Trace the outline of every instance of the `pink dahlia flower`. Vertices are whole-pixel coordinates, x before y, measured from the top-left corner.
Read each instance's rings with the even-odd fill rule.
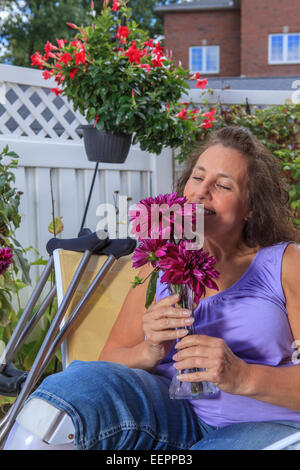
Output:
[[[130,220],[132,223],[131,234],[137,235],[139,240],[151,238],[154,239],[163,239],[165,240],[177,238],[178,239],[183,238],[184,234],[184,230],[183,217],[191,217],[191,211],[185,206],[187,201],[185,197],[179,197],[176,191],[170,194],[160,195],[154,198],[152,197],[147,198],[139,202],[136,207],[137,210],[129,211]]]
[[[0,249],[0,274],[3,274],[8,268],[12,262],[13,255],[10,248],[9,247],[5,247]]]
[[[151,261],[152,266],[155,268],[157,264],[159,258],[165,255],[166,249],[166,245],[165,241],[160,240],[144,239],[141,243],[134,251],[132,258],[133,262],[133,267],[138,268]]]
[[[158,261],[158,268],[165,272],[161,278],[161,282],[169,284],[186,284],[193,290],[195,303],[199,303],[200,299],[206,292],[206,287],[212,289],[218,290],[218,286],[213,280],[213,278],[217,278],[219,274],[214,268],[216,261],[214,257],[210,255],[202,249],[196,250],[190,250],[186,249],[186,241],[182,241],[178,244],[170,243],[165,244],[167,249],[165,255]]]

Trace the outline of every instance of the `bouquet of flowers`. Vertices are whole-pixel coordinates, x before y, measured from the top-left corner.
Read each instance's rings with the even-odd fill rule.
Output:
[[[168,284],[170,294],[179,293],[180,297],[179,305],[194,312],[194,304],[198,304],[201,298],[206,292],[206,288],[219,290],[214,280],[220,275],[215,269],[216,259],[199,247],[195,250],[194,236],[192,244],[190,241],[197,218],[203,214],[203,206],[195,204],[187,204],[186,197],[178,197],[177,192],[171,194],[161,195],[155,198],[148,198],[141,201],[135,210],[129,212],[131,223],[132,221],[131,233],[136,235],[139,243],[133,254],[133,267],[138,268],[150,262],[153,267],[152,271],[144,280],[135,275],[134,287],[144,282],[150,277],[147,290],[145,308],[149,307],[153,301],[156,291],[156,287],[159,271],[163,272],[161,282]],[[191,384],[192,397],[197,399],[204,389],[203,384]],[[172,398],[187,398],[179,391],[179,396],[172,396],[174,384],[171,384]],[[188,334],[195,334],[194,324],[188,328]],[[177,391],[182,385],[175,377],[175,388]],[[185,232],[188,226],[188,233]],[[209,392],[212,387],[208,387]]]

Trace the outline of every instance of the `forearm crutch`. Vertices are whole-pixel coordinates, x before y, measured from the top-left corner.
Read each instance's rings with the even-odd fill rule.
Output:
[[[49,260],[37,285],[33,292],[31,297],[11,338],[1,358],[1,364],[2,368],[0,386],[2,382],[2,389],[0,389],[0,394],[5,394],[9,396],[19,395],[16,400],[0,423],[0,446],[5,440],[21,407],[37,381],[44,369],[42,366],[46,355],[57,333],[60,324],[72,299],[90,258],[93,253],[100,252],[103,247],[111,243],[104,231],[99,237],[97,233],[75,239],[67,240],[53,239],[48,242],[47,249],[50,255]],[[17,371],[7,359],[12,360],[16,352],[21,346],[21,339],[23,343],[27,336],[32,329],[50,301],[53,295],[54,287],[52,289],[36,314],[26,326],[26,324],[49,276],[53,267],[53,251],[58,248],[67,249],[75,251],[84,251],[83,256],[60,306],[51,324],[38,354],[29,373],[22,371]],[[18,382],[19,389],[11,393],[12,383],[16,384]],[[6,370],[10,371],[11,367],[14,373],[10,376],[6,374]]]

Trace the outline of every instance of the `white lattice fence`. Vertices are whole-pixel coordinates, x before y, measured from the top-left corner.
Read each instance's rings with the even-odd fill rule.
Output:
[[[81,135],[78,129],[80,125],[86,123],[85,118],[79,113],[74,111],[71,104],[66,99],[56,95],[51,92],[51,88],[56,86],[53,80],[44,81],[39,71],[18,67],[13,67],[0,65],[0,82],[4,83],[2,93],[2,103],[0,102],[0,134],[42,139],[46,138],[79,141]]]

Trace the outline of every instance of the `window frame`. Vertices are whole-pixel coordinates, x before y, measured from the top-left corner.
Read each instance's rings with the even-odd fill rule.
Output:
[[[197,72],[207,74],[219,74],[220,72],[220,46],[218,45],[207,45],[203,46],[190,46],[189,49],[189,69],[191,74],[193,74]],[[206,51],[208,47],[213,47],[217,48],[217,69],[214,71],[208,71],[205,69],[206,67]],[[197,69],[192,69],[192,50],[195,49],[200,49],[204,50],[203,58],[203,62],[205,67],[204,69],[201,70]]]
[[[269,34],[268,49],[268,64],[273,65],[280,65],[299,64],[300,62],[300,45],[299,48],[299,60],[294,60],[292,61],[287,59],[288,57],[288,37],[298,35],[300,41],[300,33],[296,32],[292,32],[294,33],[275,33]],[[282,36],[283,38],[283,60],[281,61],[275,60],[271,60],[271,56],[272,48],[271,49],[272,41],[272,37],[274,37],[275,36]]]

